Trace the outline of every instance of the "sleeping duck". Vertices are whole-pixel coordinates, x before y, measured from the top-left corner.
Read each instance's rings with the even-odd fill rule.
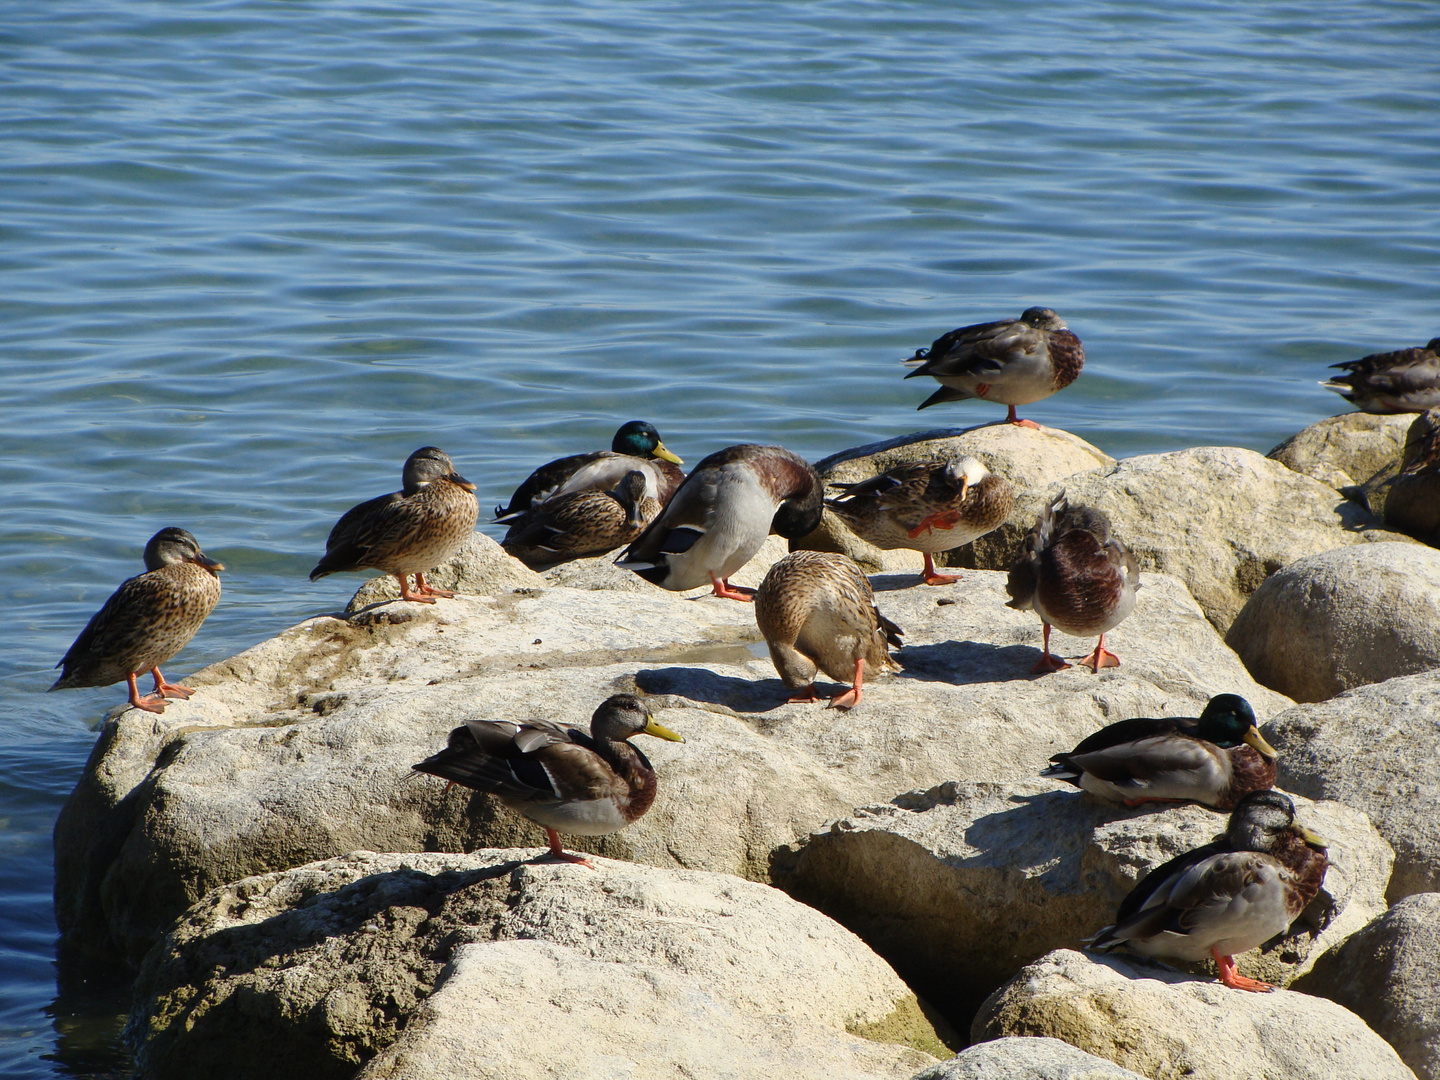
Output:
[[[1386,524],[1431,546],[1440,547],[1440,407],[1427,410],[1415,419],[1408,431],[1399,474],[1390,481],[1391,488],[1384,504],[1383,513]]]
[[[1331,365],[1348,371],[1346,375],[1334,377],[1320,385],[1337,393],[1364,412],[1375,414],[1421,412],[1440,405],[1440,337],[1431,339],[1425,346],[1365,356],[1357,360]]]
[[[646,495],[647,477],[641,470],[631,470],[613,491],[577,491],[555,496],[537,506],[513,525],[501,543],[506,551],[532,567],[608,552],[635,539],[661,509],[660,502]]]

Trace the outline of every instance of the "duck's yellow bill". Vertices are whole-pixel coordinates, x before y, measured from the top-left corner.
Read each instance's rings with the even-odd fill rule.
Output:
[[[651,719],[643,730],[643,733],[669,741],[685,742],[683,737]]]
[[[652,452],[653,456],[673,463],[679,465],[683,465],[683,460],[677,455],[670,451],[662,443],[658,443]]]
[[[1299,827],[1300,835],[1307,845],[1322,851],[1328,848],[1328,842],[1325,838],[1302,826]]]
[[[1252,725],[1242,740],[1263,755],[1272,759],[1278,757],[1277,751],[1262,737],[1256,726]]]

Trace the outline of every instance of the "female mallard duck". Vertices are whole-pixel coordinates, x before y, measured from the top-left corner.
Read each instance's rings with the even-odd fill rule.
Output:
[[[818,701],[813,681],[818,668],[841,683],[851,679],[853,688],[831,699],[827,707],[846,709],[859,705],[866,665],[873,674],[899,669],[887,650],[888,646],[901,647],[901,629],[878,612],[869,580],[854,561],[842,554],[798,550],[775,563],[767,573],[754,597],[756,621],[766,640],[773,663],[788,688],[803,692],[791,701]]]
[[[192,689],[165,681],[158,665],[171,659],[190,641],[217,603],[222,590],[218,576],[224,565],[204,555],[194,537],[187,530],[171,527],[154,534],[143,550],[147,572],[124,581],[90,620],[58,665],[64,672],[50,689],[109,685],[124,679],[129,685],[129,704],[145,711],[162,714],[169,698],[189,699]],[[142,699],[137,688],[137,675],[148,671],[154,677],[155,691]]]
[[[638,469],[646,476],[646,495],[664,505],[683,482],[682,459],[664,447],[656,428],[645,421],[630,421],[617,430],[609,450],[574,455],[555,460],[535,470],[516,490],[505,507],[496,506],[495,524],[514,522],[551,497],[578,491],[614,489],[629,471]]]
[[[626,740],[641,733],[680,743],[685,739],[656,722],[645,704],[634,695],[617,694],[604,701],[592,716],[589,735],[579,729],[545,721],[468,721],[450,733],[447,748],[412,767],[417,771],[434,775],[466,787],[496,795],[503,804],[546,829],[552,857],[589,866],[587,859],[563,851],[556,831],[593,837],[618,831],[642,816],[651,806],[657,792],[657,774],[646,757]]]
[[[603,554],[635,539],[661,509],[659,502],[645,494],[647,485],[646,474],[632,469],[612,492],[580,491],[556,496],[539,505],[508,530],[502,545],[511,555],[532,566],[545,565],[589,555]]]
[[[917,408],[922,409],[939,403],[976,397],[1008,405],[1008,422],[1037,429],[1035,422],[1016,419],[1016,407],[1044,399],[1073,382],[1084,365],[1084,349],[1079,339],[1051,308],[1031,307],[1016,320],[1004,320],[962,327],[946,334],[902,363],[916,368],[904,377],[931,376],[943,385]]]
[[[1275,987],[1237,974],[1233,957],[1285,931],[1320,890],[1328,864],[1324,840],[1294,822],[1294,805],[1288,797],[1277,791],[1256,791],[1245,796],[1233,810],[1225,836],[1167,862],[1143,877],[1121,904],[1114,924],[1099,931],[1089,946],[1104,952],[1122,944],[1143,955],[1197,961],[1211,955],[1218,965],[1221,982],[1232,988],[1261,992]]]
[[[884,550],[904,548],[924,553],[923,578],[928,585],[951,584],[959,577],[936,573],[932,554],[962,546],[1002,525],[1013,507],[1015,496],[1013,485],[1005,478],[992,474],[977,459],[967,456],[956,460],[916,462],[894,466],[874,478],[855,484],[842,485],[842,495],[825,503],[858,537]]]
[[[1426,346],[1364,356],[1357,360],[1331,365],[1346,370],[1348,374],[1323,382],[1322,386],[1337,393],[1364,412],[1378,414],[1420,412],[1440,405],[1440,337],[1430,339]]]
[[[434,604],[434,597],[453,597],[454,593],[430,586],[423,574],[452,557],[474,530],[478,515],[475,485],[456,473],[450,458],[437,447],[424,447],[409,455],[402,473],[403,490],[375,498],[352,508],[341,517],[327,538],[326,553],[309,575],[311,582],[332,573],[373,568],[393,575],[399,580],[401,599]],[[416,592],[409,591],[407,577],[415,575]]]
[[[1440,547],[1440,407],[1424,411],[1410,426],[1403,455],[1403,464],[1399,474],[1390,481],[1391,489],[1384,503],[1383,513],[1386,524],[1429,545]]]
[[[1276,776],[1276,752],[1260,735],[1250,703],[1236,694],[1213,696],[1199,718],[1135,718],[1114,723],[1087,737],[1073,751],[1052,756],[1052,765],[1040,775],[1064,780],[1101,798],[1133,807],[1150,801],[1192,801],[1229,812],[1249,792],[1270,789]]]
[[[1103,513],[1087,506],[1070,506],[1063,492],[1037,516],[1037,523],[1025,538],[1008,574],[1007,591],[1012,598],[1006,605],[1017,610],[1032,609],[1043,619],[1043,656],[1031,670],[1037,673],[1063,670],[1071,665],[1050,654],[1048,643],[1052,625],[1073,636],[1100,635],[1096,649],[1079,662],[1096,670],[1119,665],[1118,657],[1104,648],[1104,635],[1125,619],[1134,608],[1138,583],[1138,566],[1131,551],[1111,536],[1109,522]]]
[[[715,596],[748,602],[751,593],[729,587],[728,578],[753,557],[771,532],[791,540],[807,534],[819,524],[823,508],[823,484],[812,466],[783,447],[742,444],[724,449],[704,458],[645,532],[631,544],[617,565],[634,570],[642,577],[670,591],[683,591],[711,584]]]

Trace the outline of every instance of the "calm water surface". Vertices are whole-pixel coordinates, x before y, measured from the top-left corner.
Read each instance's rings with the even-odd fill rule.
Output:
[[[1315,385],[1327,364],[1440,333],[1440,143],[1435,137],[1440,12],[1416,3],[1017,4],[1012,2],[600,3],[113,2],[0,2],[0,392],[4,517],[0,521],[0,589],[10,625],[0,667],[9,710],[0,732],[0,1075],[122,1076],[130,1066],[114,1035],[125,992],[85,963],[56,968],[49,831],[118,688],[44,695],[55,662],[161,525],[182,524],[229,567],[221,606],[168,673],[177,678],[343,601],[358,579],[304,580],[336,515],[360,498],[395,488],[404,456],[424,442],[444,446],[490,506],[539,461],[604,444],[621,420],[647,417],[688,461],[735,440],[780,441],[811,457],[919,427],[992,421],[999,410],[976,403],[913,411],[932,387],[902,382],[896,361],[951,327],[1048,303],[1086,342],[1088,366],[1076,385],[1026,412],[1123,455],[1218,442],[1263,450],[1344,404]]]

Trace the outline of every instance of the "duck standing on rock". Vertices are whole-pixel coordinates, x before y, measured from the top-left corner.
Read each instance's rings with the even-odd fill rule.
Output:
[[[749,602],[752,593],[730,587],[728,578],[751,560],[771,532],[791,540],[806,535],[818,525],[823,511],[823,483],[811,465],[784,447],[742,443],[711,454],[699,463],[654,522],[634,541],[617,564],[670,591],[683,591],[711,584],[714,596]]]
[[[479,513],[474,484],[457,474],[450,458],[439,449],[430,445],[413,452],[405,463],[402,475],[403,489],[354,506],[339,519],[327,539],[326,553],[309,575],[311,581],[335,572],[377,569],[398,578],[401,600],[435,604],[435,597],[452,598],[454,593],[433,587],[425,579],[425,573],[452,557],[473,533]],[[416,592],[409,591],[407,577],[414,573]]]
[[[1221,694],[1211,698],[1199,718],[1134,718],[1111,724],[1083,740],[1072,752],[1054,755],[1041,775],[1063,780],[1103,799],[1132,807],[1154,801],[1194,801],[1221,811],[1229,811],[1249,792],[1270,789],[1276,776],[1276,751],[1261,737],[1251,705],[1236,694]]]
[[[501,543],[506,551],[532,567],[608,552],[635,539],[649,522],[660,512],[661,503],[646,494],[647,478],[640,470],[630,470],[613,491],[578,491],[556,496],[540,504],[513,525]]]
[[[1421,412],[1440,405],[1440,337],[1433,338],[1424,346],[1371,355],[1330,366],[1347,370],[1347,375],[1333,377],[1320,385],[1335,392],[1364,412],[1378,414]]]
[[[852,688],[831,699],[827,707],[845,709],[859,705],[866,668],[873,674],[899,669],[887,647],[901,647],[901,629],[878,612],[869,580],[852,558],[836,553],[801,551],[791,553],[771,566],[754,597],[757,624],[765,638],[775,667],[788,688],[803,692],[791,701],[818,701],[813,681],[817,668],[838,681],[852,680]]]
[[[1036,422],[1017,419],[1016,407],[1044,399],[1076,380],[1084,364],[1084,351],[1081,342],[1052,308],[1030,307],[1016,320],[1002,320],[957,328],[936,340],[928,350],[922,348],[902,363],[916,368],[904,377],[931,376],[943,385],[917,408],[921,409],[944,402],[976,397],[1008,405],[1008,423],[1038,429]]]
[[[670,741],[685,742],[682,737],[658,723],[644,703],[632,694],[616,694],[604,701],[592,716],[589,732],[546,721],[470,721],[450,732],[447,748],[413,766],[414,770],[440,777],[456,784],[496,795],[503,804],[546,829],[553,858],[591,866],[586,858],[563,851],[557,831],[586,836],[614,833],[637,820],[651,807],[657,791],[657,775],[646,756],[627,741],[635,734],[646,734]]]
[[[190,641],[217,604],[222,589],[217,575],[225,566],[203,554],[194,536],[184,529],[169,527],[157,532],[146,545],[143,558],[147,571],[122,583],[85,627],[57,666],[63,668],[62,675],[49,690],[108,685],[123,680],[128,682],[130,706],[153,713],[163,713],[169,698],[188,699],[194,692],[186,686],[166,682],[158,665],[169,661]],[[142,698],[137,688],[137,675],[151,672],[155,684],[153,693]]]
[[[1104,648],[1104,635],[1125,619],[1134,608],[1138,583],[1138,563],[1127,547],[1112,537],[1108,518],[1099,510],[1082,505],[1070,506],[1063,492],[1037,516],[1037,523],[1025,538],[1008,574],[1007,591],[1012,598],[1006,605],[1017,610],[1033,609],[1043,622],[1043,656],[1031,670],[1036,673],[1059,671],[1071,665],[1051,655],[1048,645],[1052,625],[1073,636],[1100,635],[1096,650],[1079,662],[1096,670],[1120,665],[1118,657]]]
[[[1006,478],[992,474],[978,459],[968,456],[948,461],[924,461],[897,465],[866,481],[842,486],[842,495],[825,503],[856,535],[882,550],[907,549],[922,551],[924,559],[923,581],[930,585],[952,584],[960,578],[937,573],[932,554],[958,548],[997,528],[1009,516],[1015,501],[1014,487]]]
[[[1325,840],[1295,823],[1294,802],[1278,791],[1260,791],[1247,794],[1233,810],[1224,837],[1169,861],[1144,876],[1121,904],[1114,924],[1099,931],[1088,946],[1104,952],[1123,944],[1145,956],[1174,958],[1194,962],[1211,955],[1219,967],[1220,981],[1228,987],[1257,992],[1273,991],[1273,985],[1238,975],[1233,957],[1283,933],[1318,892],[1328,867]]]

